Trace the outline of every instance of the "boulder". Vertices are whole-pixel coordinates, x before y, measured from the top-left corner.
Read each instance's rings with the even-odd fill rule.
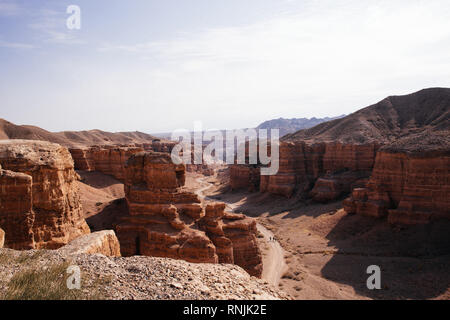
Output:
[[[121,256],[120,253],[120,245],[118,240],[113,230],[105,230],[103,231],[96,232],[82,236],[72,241],[68,244],[58,249],[61,252],[70,256],[83,253],[86,254],[102,254],[106,256],[110,256],[117,257]]]

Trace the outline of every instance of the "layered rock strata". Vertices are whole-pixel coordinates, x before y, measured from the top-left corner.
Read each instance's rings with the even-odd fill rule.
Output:
[[[311,195],[315,200],[322,202],[334,200],[351,191],[351,186],[368,177],[373,166],[378,145],[374,143],[363,145],[348,145],[337,142],[333,143],[323,143],[309,144],[301,141],[297,142],[280,142],[280,153],[279,170],[276,175],[268,176],[261,176],[260,191],[290,197],[295,194],[305,195],[312,190]]]
[[[54,249],[62,246],[79,236],[90,232],[88,227],[82,215],[81,203],[77,191],[75,182],[79,177],[74,170],[73,161],[67,149],[56,144],[41,141],[19,140],[5,140],[0,142],[0,201],[0,227],[6,232],[5,246],[14,249],[38,249],[43,248]]]
[[[442,218],[450,219],[450,149],[446,151],[439,151],[412,153],[404,152],[393,152],[388,150],[380,151],[377,156],[375,166],[371,177],[365,188],[356,188],[350,197],[343,202],[346,212],[375,217],[387,217],[389,222],[395,224],[414,224],[427,223],[432,220]]]
[[[251,192],[259,190],[260,184],[260,167],[256,165],[235,165],[230,165],[230,185],[232,190],[246,189]]]

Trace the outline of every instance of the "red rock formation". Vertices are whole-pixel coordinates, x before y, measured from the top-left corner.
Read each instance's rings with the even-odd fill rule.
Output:
[[[116,228],[117,233],[121,246],[122,255],[127,256],[139,254],[144,255],[166,257],[201,263],[234,263],[238,264],[255,276],[260,276],[261,256],[257,247],[253,220],[243,217],[235,218],[241,222],[224,222],[225,213],[223,204],[217,204],[209,205],[204,209],[197,195],[187,191],[183,188],[185,180],[185,165],[174,165],[168,153],[138,153],[128,160],[126,168],[125,191],[129,209],[129,216],[123,218]]]
[[[106,146],[96,146],[85,149],[69,149],[74,160],[75,165],[75,169],[89,171],[98,171],[108,175],[114,176],[117,179],[123,181],[124,179],[125,164],[129,157],[134,154],[145,150],[139,147],[128,147]]]
[[[198,173],[207,176],[213,176],[214,174],[214,170],[213,166],[206,164],[187,164],[186,167],[186,171],[189,172],[194,173]]]
[[[3,248],[5,237],[5,233],[1,228],[0,230],[0,249]]]
[[[119,146],[112,146],[108,145],[102,146],[94,146],[87,148],[73,148],[69,149],[74,160],[76,170],[97,171],[113,176],[120,181],[124,181],[125,164],[131,155],[144,151],[150,151],[161,152],[170,154],[176,143],[164,141],[155,140],[151,143],[136,144],[132,146],[123,145]],[[198,173],[209,176],[214,174],[214,168],[205,163],[200,164],[190,164],[186,165],[186,171]]]
[[[391,96],[371,106],[362,109],[343,118],[323,123],[309,129],[303,130],[284,136],[280,148],[280,169],[278,174],[273,176],[261,177],[261,190],[286,196],[290,196],[295,193],[303,194],[316,184],[310,195],[318,201],[332,200],[348,192],[348,185],[361,184],[358,180],[364,177],[364,173],[368,176],[373,167],[377,151],[380,147],[395,144],[406,137],[413,137],[407,144],[411,146],[427,146],[422,138],[426,138],[428,134],[448,131],[448,120],[450,112],[450,88],[429,88],[406,96]],[[342,177],[340,172],[351,172]],[[371,208],[373,215],[379,209]],[[433,146],[438,139],[432,139]],[[440,134],[441,138],[448,134]]]
[[[30,249],[34,248],[34,236],[33,231],[34,215],[32,209],[32,177],[27,174],[14,172],[0,169],[0,225],[8,232],[7,245],[13,248],[22,249]]]
[[[262,260],[261,253],[257,244],[256,233],[257,235],[256,222],[253,218],[249,218],[242,214],[237,214],[226,212],[223,218],[223,228],[225,236],[230,239],[233,245],[233,252],[234,264],[241,266],[251,275],[260,277],[262,273]]]
[[[388,216],[389,223],[413,224],[426,223],[435,218],[450,218],[450,157],[448,151],[427,152],[415,153],[380,151],[377,156],[374,169],[366,188],[355,189],[351,197],[344,201],[344,207],[347,212],[370,216],[379,217]]]
[[[335,200],[344,194],[350,192],[352,185],[369,176],[374,162],[376,152],[379,146],[375,143],[364,145],[348,145],[340,143],[325,143],[307,144],[299,140],[298,142],[280,142],[280,164],[278,174],[270,176],[261,176],[260,191],[291,197],[295,192],[303,196],[312,189],[311,195],[314,200],[322,202]]]
[[[260,169],[258,166],[246,165],[240,165],[236,164],[230,166],[230,181],[231,189],[234,190],[242,189],[246,189],[251,192],[259,190],[260,180]]]
[[[78,177],[73,168],[73,161],[67,149],[56,144],[39,141],[13,140],[0,141],[0,164],[3,169],[0,174],[0,225],[6,232],[5,246],[15,249],[24,249],[57,248],[79,236],[91,232],[82,216],[82,210],[80,201],[74,182]]]

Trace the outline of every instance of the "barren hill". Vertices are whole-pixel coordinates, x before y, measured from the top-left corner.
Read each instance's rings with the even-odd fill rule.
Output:
[[[15,139],[38,140],[47,141],[60,144],[67,147],[76,147],[96,145],[120,144],[127,145],[135,143],[148,143],[157,138],[151,135],[137,131],[135,132],[122,132],[112,133],[99,130],[79,131],[50,132],[39,127],[27,125],[17,125],[3,119],[0,119],[0,139]]]
[[[289,141],[301,140],[309,142],[325,142],[338,141],[346,143],[366,143],[375,141],[384,144],[392,143],[404,137],[425,132],[432,132],[450,130],[450,88],[431,88],[422,90],[412,94],[400,96],[391,96],[375,104],[353,113],[344,118],[320,124],[312,128],[299,131],[284,137],[284,140]]]

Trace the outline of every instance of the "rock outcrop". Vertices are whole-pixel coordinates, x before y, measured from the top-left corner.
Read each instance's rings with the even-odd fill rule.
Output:
[[[13,140],[2,140],[0,144],[0,201],[0,226],[6,233],[5,246],[14,249],[38,249],[43,248],[54,249],[62,246],[79,236],[90,232],[88,227],[82,215],[81,203],[76,189],[75,182],[78,178],[73,166],[73,161],[67,149],[56,144],[39,141]]]
[[[255,223],[252,219],[241,216],[234,216],[224,212],[224,204],[209,205],[203,208],[201,201],[197,195],[188,191],[183,187],[185,182],[185,165],[173,165],[169,154],[165,153],[146,152],[133,155],[128,161],[126,166],[125,187],[126,198],[129,206],[129,216],[123,218],[116,228],[123,256],[142,255],[166,257],[200,263],[235,263],[241,266],[251,274],[257,276],[261,276],[261,257],[256,242],[256,232]]]
[[[344,207],[347,212],[376,217],[388,217],[389,222],[395,224],[413,224],[426,223],[432,220],[442,218],[450,219],[450,131],[437,135],[420,136],[420,141],[425,145],[415,144],[413,150],[410,144],[404,142],[401,148],[395,145],[391,145],[381,149],[377,156],[374,169],[371,177],[365,188],[358,188],[354,190],[350,198],[344,201]]]
[[[322,202],[336,200],[344,194],[350,192],[351,186],[363,179],[368,178],[374,163],[376,152],[379,146],[375,144],[359,145],[348,145],[337,142],[333,143],[322,143],[308,144],[302,141],[280,143],[280,153],[279,170],[276,175],[268,176],[261,176],[260,191],[290,197],[297,193],[304,197],[312,190],[311,195],[314,200]]]
[[[103,231],[96,232],[82,236],[72,241],[68,244],[58,249],[62,253],[71,256],[78,254],[102,254],[106,256],[120,257],[120,245],[118,240],[113,230],[105,230]]]
[[[5,237],[5,233],[1,228],[0,231],[0,248],[3,248],[4,244]]]
[[[260,184],[260,167],[256,165],[242,165],[236,164],[230,166],[230,185],[232,190],[246,189],[251,192],[258,191]]]
[[[155,140],[151,143],[145,143],[130,145],[118,145],[114,146],[108,145],[87,147],[83,148],[70,148],[69,150],[74,160],[76,170],[93,171],[98,171],[112,176],[121,181],[124,181],[125,175],[125,163],[132,155],[144,151],[150,151],[166,153],[170,154],[176,143],[157,140]],[[196,164],[186,164],[186,172],[198,173],[209,176],[214,175],[214,168],[206,163]]]

